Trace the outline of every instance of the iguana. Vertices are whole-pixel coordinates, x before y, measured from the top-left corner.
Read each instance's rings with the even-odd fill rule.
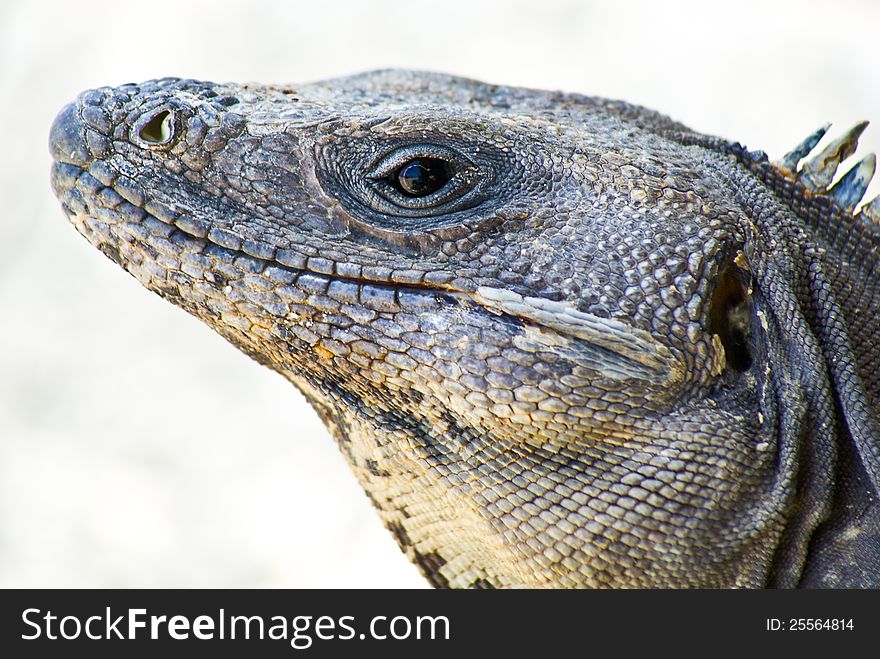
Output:
[[[441,74],[386,70],[299,86],[223,84],[170,78],[87,91],[62,110],[51,127],[52,185],[69,219],[87,240],[154,292],[199,318],[249,356],[288,378],[316,408],[399,546],[437,587],[880,587],[880,200],[858,206],[876,165],[871,154],[831,185],[840,162],[854,152],[862,123],[807,160],[828,127],[820,128],[779,161],[726,140],[697,133],[654,111],[614,100],[493,85]]]

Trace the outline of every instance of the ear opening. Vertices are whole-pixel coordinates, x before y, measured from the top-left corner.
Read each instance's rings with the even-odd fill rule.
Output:
[[[724,349],[726,366],[734,371],[741,372],[748,370],[753,362],[752,330],[753,316],[751,273],[748,269],[738,264],[745,261],[739,253],[734,262],[729,263],[720,271],[710,303],[709,311],[710,331],[718,336]]]

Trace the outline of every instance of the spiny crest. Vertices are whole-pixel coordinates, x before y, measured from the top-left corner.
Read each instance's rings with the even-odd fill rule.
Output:
[[[849,170],[831,187],[831,183],[842,161],[854,153],[858,145],[858,140],[869,122],[865,121],[857,124],[848,131],[831,142],[811,159],[798,166],[813,150],[828,130],[830,123],[820,127],[809,135],[798,145],[779,160],[773,163],[775,169],[787,179],[799,183],[814,193],[828,196],[839,207],[852,213],[863,198],[876,169],[876,156],[871,152]],[[856,216],[880,224],[880,195],[862,207]]]

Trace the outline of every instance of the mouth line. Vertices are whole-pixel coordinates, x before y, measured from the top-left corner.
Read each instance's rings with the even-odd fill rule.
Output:
[[[471,292],[410,280],[374,279],[358,276],[359,266],[352,266],[350,272],[339,272],[340,264],[318,257],[312,257],[251,242],[226,229],[208,227],[204,220],[194,220],[144,196],[128,185],[116,185],[123,176],[101,161],[94,161],[88,169],[75,164],[56,161],[52,169],[53,189],[78,230],[81,224],[73,219],[82,214],[97,222],[118,226],[127,236],[116,236],[146,250],[153,250],[148,241],[151,231],[165,240],[172,240],[176,232],[187,240],[196,241],[201,250],[226,263],[246,257],[253,262],[252,272],[264,272],[269,266],[287,272],[286,281],[316,295],[337,294],[339,302],[363,305],[377,312],[426,311],[442,303],[476,307],[485,312],[523,326],[521,341],[555,351],[560,351],[613,379],[635,379],[671,383],[679,379],[681,366],[668,349],[648,333],[621,322],[578,311],[568,304],[540,298],[522,296],[510,290],[480,286]],[[95,245],[108,257],[125,267],[124,261],[112,247]],[[77,195],[83,211],[72,208],[68,202]],[[203,270],[205,278],[218,276],[210,270]],[[310,261],[322,269],[308,267]]]
[[[148,252],[155,251],[147,241],[152,228],[160,239],[173,241],[176,235],[190,241],[196,241],[202,253],[215,257],[223,263],[248,259],[252,265],[248,274],[260,273],[271,267],[288,273],[284,283],[300,285],[310,293],[325,294],[334,282],[356,287],[358,297],[339,301],[362,304],[377,312],[397,312],[406,309],[427,309],[440,303],[480,305],[468,294],[462,291],[414,281],[394,281],[390,279],[375,279],[337,272],[336,263],[318,257],[319,263],[333,263],[333,272],[311,268],[307,264],[314,258],[283,250],[266,251],[255,247],[226,229],[203,230],[186,216],[168,211],[147,199],[136,205],[131,194],[122,194],[105,172],[98,172],[104,180],[99,179],[92,170],[70,163],[55,161],[52,167],[53,189],[70,221],[81,231],[82,223],[74,218],[85,216],[96,222],[119,227],[118,240],[127,241]],[[99,250],[126,270],[125,263],[114,247],[94,244]],[[222,279],[208,269],[204,274]],[[83,205],[81,210],[70,205]]]
[[[55,160],[52,167],[52,179],[56,197],[64,203],[63,196],[75,189],[90,201],[88,214],[100,220],[93,211],[117,213],[116,222],[142,223],[148,218],[179,231],[184,235],[195,240],[202,240],[211,245],[293,271],[307,273],[361,284],[405,288],[432,292],[447,295],[469,295],[466,291],[445,287],[453,275],[429,273],[437,282],[421,281],[403,271],[392,271],[387,278],[364,276],[358,264],[332,261],[317,254],[309,255],[276,247],[264,242],[256,242],[226,228],[209,226],[209,221],[178,212],[159,200],[148,198],[125,174],[115,171],[103,161],[93,161],[88,169],[74,163]]]

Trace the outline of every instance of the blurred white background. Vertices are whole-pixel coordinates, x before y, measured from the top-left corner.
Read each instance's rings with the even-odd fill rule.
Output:
[[[0,586],[423,587],[424,583],[386,534],[325,430],[291,385],[247,359],[194,319],[151,294],[90,246],[67,223],[49,188],[46,137],[54,113],[85,88],[171,75],[223,81],[302,82],[380,67],[430,68],[505,84],[561,89],[624,99],[655,108],[703,132],[721,135],[778,156],[823,122],[833,121],[835,134],[862,118],[873,119],[858,154],[880,150],[880,3],[863,0],[828,2],[727,2],[418,1],[263,2],[243,0],[119,2],[7,0],[0,5],[0,549]]]

